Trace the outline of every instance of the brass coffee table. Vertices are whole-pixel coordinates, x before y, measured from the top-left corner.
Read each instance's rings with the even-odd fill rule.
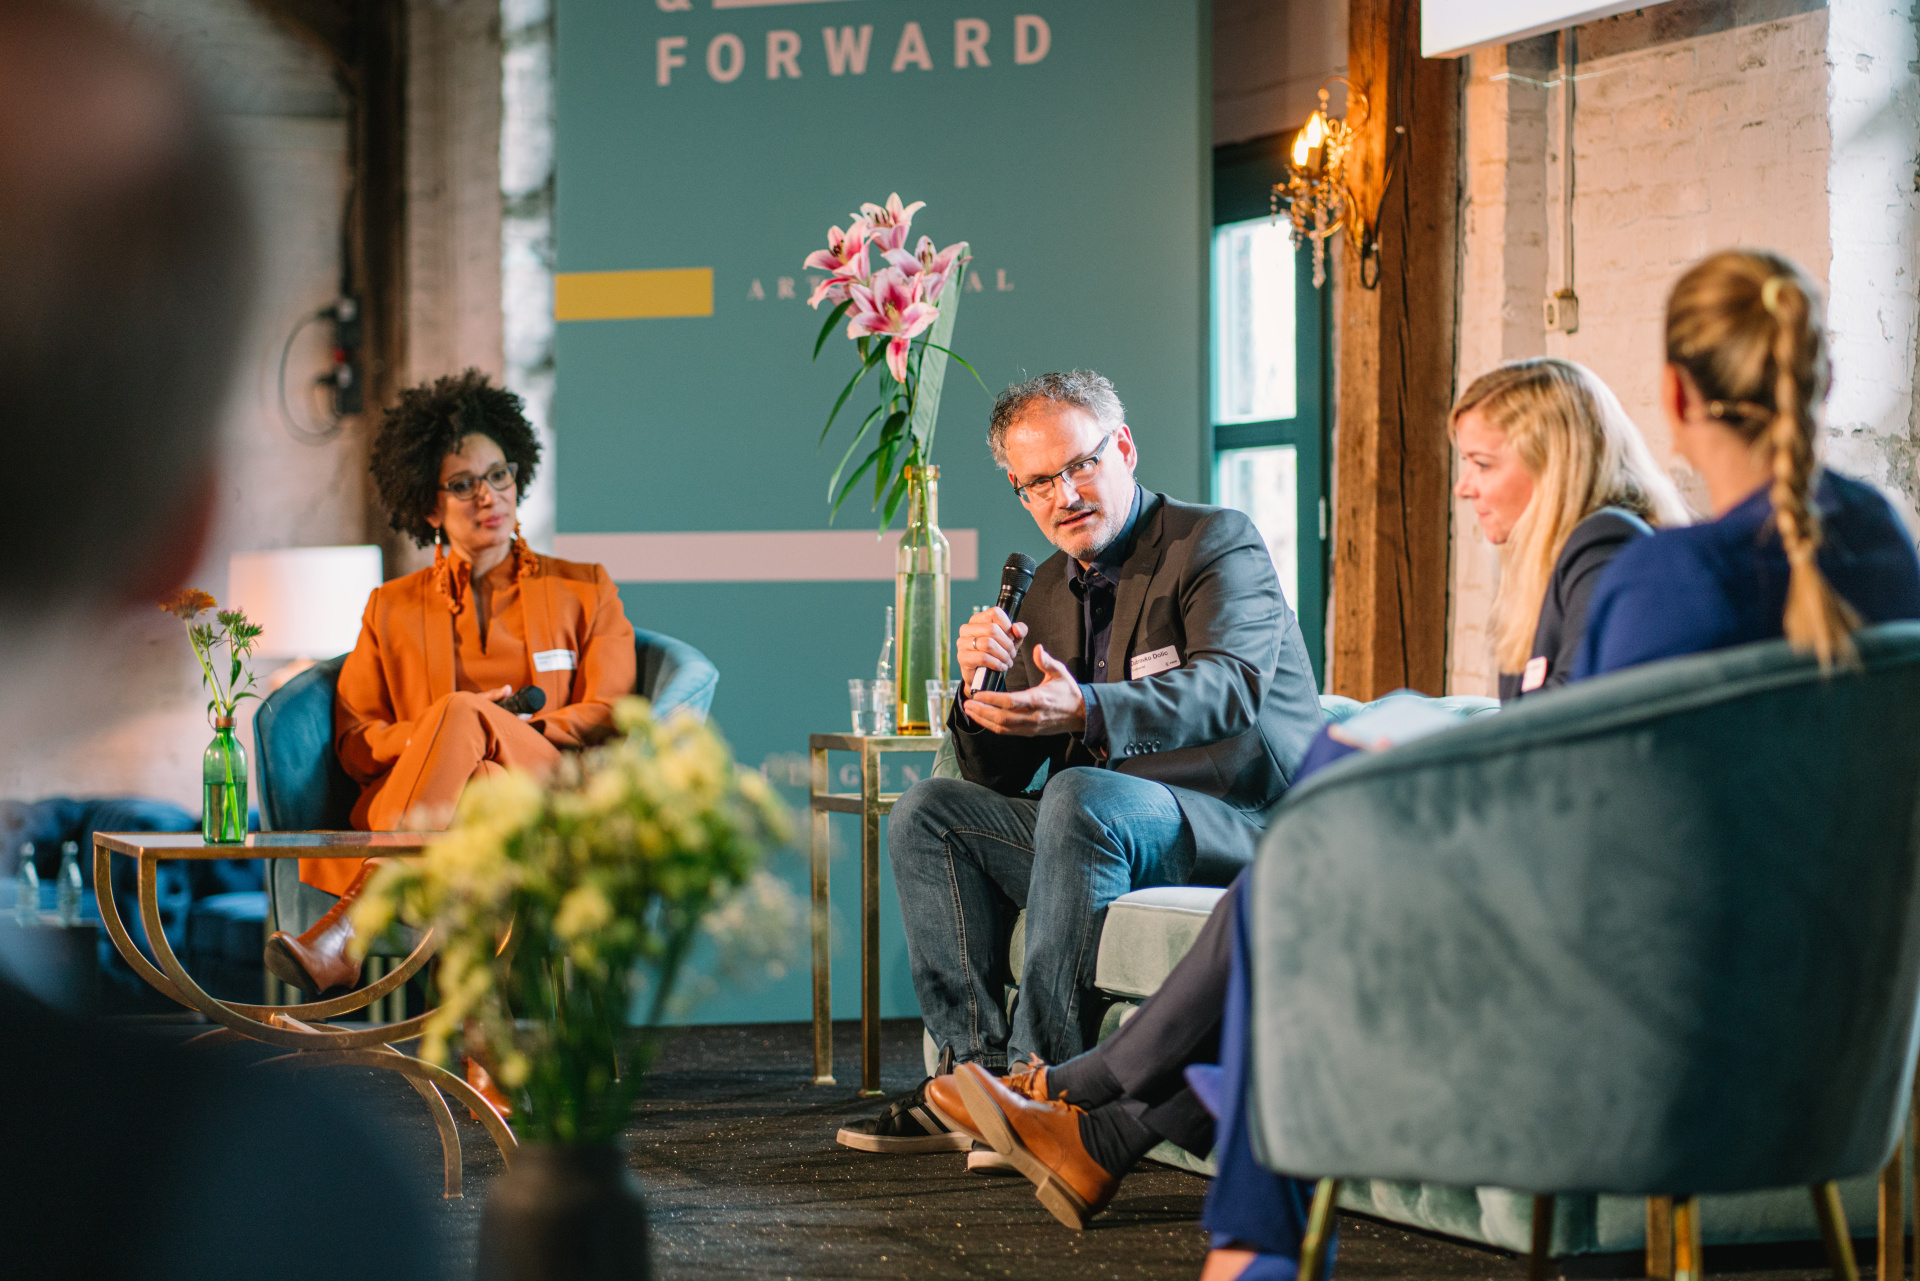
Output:
[[[265,1062],[297,1069],[338,1065],[361,1066],[397,1072],[420,1094],[436,1124],[443,1147],[444,1196],[462,1196],[461,1140],[444,1095],[450,1095],[480,1118],[508,1165],[518,1144],[506,1122],[481,1095],[456,1074],[393,1048],[418,1035],[430,1013],[394,1023],[347,1030],[316,1022],[360,1010],[396,991],[426,964],[439,945],[430,930],[405,960],[379,980],[340,997],[289,1006],[254,1005],[217,1000],[197,985],[171,949],[164,932],[157,897],[157,865],[163,859],[420,857],[425,852],[430,833],[272,832],[251,834],[243,845],[208,844],[195,833],[98,833],[94,837],[94,885],[102,922],[119,953],[142,979],[166,996],[222,1025],[187,1042],[202,1045],[251,1040],[293,1051]],[[119,915],[112,893],[112,856],[136,858],[141,916],[158,968],[136,947]]]

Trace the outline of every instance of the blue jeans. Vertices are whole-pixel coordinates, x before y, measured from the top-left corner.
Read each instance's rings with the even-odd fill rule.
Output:
[[[1185,882],[1196,857],[1193,836],[1168,787],[1105,769],[1075,767],[1051,777],[1039,798],[1004,796],[986,787],[957,779],[933,778],[914,785],[896,802],[888,827],[889,853],[902,910],[914,986],[925,1022],[936,1043],[952,1047],[957,1062],[977,1062],[994,1071],[1035,1054],[1051,1064],[1079,1054],[1096,1040],[1100,1010],[1091,997],[1096,956],[1107,904],[1133,889]],[[1003,1008],[1007,947],[1017,912],[1027,911],[1020,993],[1010,1026]]]

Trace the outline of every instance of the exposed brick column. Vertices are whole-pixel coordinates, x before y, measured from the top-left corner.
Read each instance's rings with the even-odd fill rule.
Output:
[[[1362,287],[1359,245],[1343,244],[1344,270],[1338,328],[1338,400],[1335,430],[1331,690],[1365,700],[1404,685],[1439,694],[1445,680],[1450,472],[1445,427],[1456,367],[1459,168],[1459,68],[1456,62],[1424,59],[1418,55],[1418,10],[1415,0],[1350,0],[1349,76],[1371,106],[1355,140],[1353,190],[1365,211],[1380,203],[1377,287]]]

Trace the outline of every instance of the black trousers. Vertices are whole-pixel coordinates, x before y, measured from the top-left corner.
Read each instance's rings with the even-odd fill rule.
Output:
[[[1140,1109],[1135,1113],[1150,1130],[1197,1156],[1206,1157],[1214,1144],[1214,1119],[1185,1081],[1184,1070],[1188,1065],[1218,1063],[1220,1032],[1230,968],[1234,914],[1247,874],[1242,871],[1215,908],[1196,941],[1163,983],[1118,1030],[1090,1051]]]

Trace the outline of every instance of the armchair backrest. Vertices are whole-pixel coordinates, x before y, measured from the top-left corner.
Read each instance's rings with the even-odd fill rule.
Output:
[[[1501,1186],[1536,1192],[1697,1193],[1812,1184],[1878,1169],[1895,1144],[1913,1074],[1920,961],[1920,623],[1863,632],[1860,669],[1824,675],[1780,641],[1664,662],[1595,679],[1376,756],[1349,758],[1294,789],[1276,811],[1253,873],[1255,1133],[1266,1160],[1293,1173]]]
[[[345,830],[360,789],[345,772],[332,748],[333,704],[344,655],[316,664],[295,675],[260,704],[254,720],[256,777],[262,826],[268,830],[288,831]]]
[[[694,646],[666,635],[636,628],[637,675],[635,692],[651,700],[657,715],[682,708],[703,720],[707,718],[717,686],[719,674],[713,663]]]

